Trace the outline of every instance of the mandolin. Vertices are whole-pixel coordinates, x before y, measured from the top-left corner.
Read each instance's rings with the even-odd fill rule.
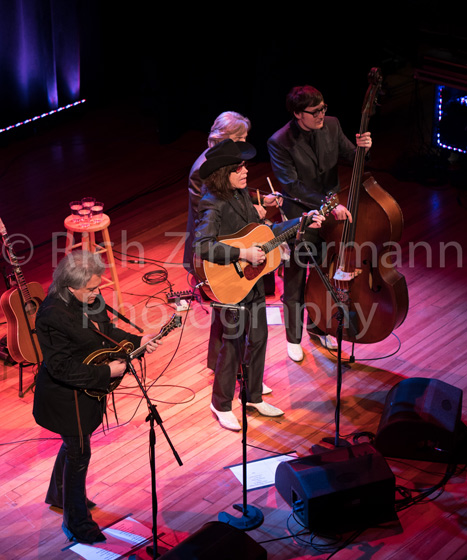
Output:
[[[251,247],[255,245],[260,246],[266,255],[266,261],[259,265],[253,265],[249,262],[240,260],[236,262],[221,265],[200,259],[195,253],[193,260],[195,273],[200,280],[204,282],[203,289],[210,298],[224,304],[236,304],[245,298],[261,277],[275,270],[280,266],[282,257],[280,249],[281,244],[292,238],[298,231],[299,223],[275,237],[270,227],[263,224],[251,223],[232,235],[218,237],[218,241],[234,247]],[[336,194],[329,194],[326,198],[319,211],[322,215],[326,215],[339,204]]]
[[[126,340],[121,341],[118,345],[112,348],[105,348],[97,350],[88,355],[82,363],[89,365],[104,365],[114,360],[121,359],[130,361],[141,356],[149,343],[161,339],[174,329],[181,326],[181,316],[174,314],[168,322],[163,326],[158,334],[145,344],[134,350],[134,344]],[[84,390],[88,395],[100,399],[106,395],[112,393],[121,383],[123,376],[111,379],[108,389],[106,391],[88,390]]]
[[[42,361],[42,355],[35,329],[35,322],[38,309],[45,297],[44,289],[38,282],[26,282],[17,258],[14,253],[12,245],[8,237],[6,229],[0,218],[0,232],[18,285],[9,289],[1,295],[0,303],[7,321],[7,347],[12,358],[19,363],[25,363],[36,364]]]

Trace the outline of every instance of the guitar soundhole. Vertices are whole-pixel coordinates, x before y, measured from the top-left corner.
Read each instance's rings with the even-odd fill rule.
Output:
[[[254,265],[248,264],[244,269],[244,275],[246,279],[250,281],[253,280],[259,276],[264,269],[267,263],[263,263],[259,265]]]
[[[31,300],[25,304],[25,310],[28,315],[35,315],[37,312],[40,303],[38,303],[33,300]]]

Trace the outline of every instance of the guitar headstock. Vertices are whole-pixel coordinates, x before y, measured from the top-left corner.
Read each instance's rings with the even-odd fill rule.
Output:
[[[338,196],[336,193],[329,192],[326,196],[320,208],[319,213],[324,216],[326,216],[335,208],[339,205],[339,201]]]

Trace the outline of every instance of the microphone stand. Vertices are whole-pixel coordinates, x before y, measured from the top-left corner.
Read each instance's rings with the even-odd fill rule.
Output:
[[[153,560],[162,556],[158,553],[157,546],[157,503],[156,484],[155,453],[155,446],[156,438],[154,426],[155,421],[159,425],[179,465],[182,466],[182,462],[178,454],[170,440],[164,427],[160,416],[156,408],[151,401],[136,372],[131,360],[127,357],[127,367],[136,380],[147,403],[148,408],[150,412],[145,421],[150,423],[149,440],[150,457],[151,479],[152,513],[152,517],[153,525],[152,529],[153,535],[153,546],[147,546],[147,552],[152,555]]]
[[[254,529],[260,526],[264,520],[264,515],[258,508],[247,504],[247,420],[246,404],[247,402],[247,376],[248,366],[244,361],[244,354],[240,340],[240,326],[237,338],[237,343],[241,366],[241,372],[239,376],[242,411],[242,466],[243,488],[243,500],[242,504],[234,504],[232,507],[243,515],[239,518],[225,512],[219,513],[218,518],[220,521],[237,528],[246,531]],[[244,327],[245,323],[245,307],[241,305],[231,305],[216,303],[212,302],[210,307],[217,308],[223,308],[229,310],[235,314],[238,324]]]
[[[332,438],[323,438],[324,442],[333,444],[336,448],[340,445],[348,445],[347,441],[339,438],[340,420],[341,386],[342,388],[342,342],[344,319],[351,329],[351,324],[349,320],[349,311],[339,299],[335,290],[328,278],[323,272],[317,262],[313,253],[310,249],[309,244],[304,239],[304,231],[301,235],[297,234],[296,246],[300,243],[304,246],[319,276],[338,308],[335,316],[338,324],[336,333],[337,345],[337,369],[336,392],[335,425],[335,436],[333,441]]]

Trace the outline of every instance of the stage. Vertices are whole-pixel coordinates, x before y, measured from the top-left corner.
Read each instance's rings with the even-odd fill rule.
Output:
[[[191,129],[171,143],[159,143],[156,123],[130,103],[117,102],[106,107],[80,107],[75,114],[10,140],[2,147],[0,216],[17,253],[26,282],[38,282],[46,292],[56,260],[64,254],[64,226],[69,201],[90,195],[104,201],[125,311],[134,323],[149,331],[158,330],[175,312],[181,316],[182,326],[167,334],[157,352],[145,358],[144,385],[161,418],[167,435],[156,425],[155,465],[158,547],[173,549],[224,512],[240,516],[232,506],[242,502],[243,486],[229,467],[242,462],[242,435],[221,428],[209,409],[213,374],[206,366],[211,307],[196,291],[187,309],[178,311],[166,296],[172,292],[192,292],[194,281],[182,266],[184,237],[188,205],[187,176],[192,163],[205,148],[206,132]],[[407,121],[406,104],[400,99],[381,112],[375,126],[373,156],[365,169],[398,201],[405,220],[396,269],[406,277],[410,307],[405,322],[384,340],[374,344],[343,344],[343,369],[340,408],[340,437],[350,446],[368,441],[377,432],[389,391],[404,380],[415,378],[436,380],[465,391],[467,354],[465,246],[466,184],[449,174],[430,176],[428,158],[421,160],[413,130],[401,128]],[[396,519],[338,535],[311,536],[273,484],[248,491],[248,503],[262,511],[264,523],[245,534],[266,550],[268,560],[326,559],[332,556],[340,559],[464,559],[467,555],[465,532],[467,487],[462,463],[443,486],[418,503],[406,498],[441,482],[448,465],[427,460],[387,457],[387,462],[401,491],[395,494]],[[8,559],[78,558],[61,531],[61,512],[43,502],[60,439],[35,424],[32,414],[34,367],[23,368],[23,397],[19,393],[19,366],[6,359],[0,362],[1,514],[0,557]],[[304,336],[305,359],[299,364],[287,358],[281,299],[283,277],[276,271],[275,290],[266,300],[271,316],[264,381],[274,391],[264,399],[286,411],[283,417],[267,418],[248,411],[247,458],[249,463],[285,454],[295,458],[334,448],[322,439],[335,437],[337,355]],[[154,510],[151,492],[148,409],[138,385],[127,375],[109,403],[108,422],[92,436],[92,457],[88,477],[88,497],[97,504],[92,517],[104,528],[130,516],[151,530]],[[267,160],[255,161],[249,168],[249,188],[268,193],[267,177],[276,184]],[[109,305],[117,305],[114,291],[108,288],[102,292]],[[150,558],[144,546],[134,553],[138,559]],[[342,181],[348,182],[351,169],[343,168]],[[0,335],[5,336],[7,325],[2,314]],[[240,417],[240,405],[235,399],[233,411]],[[182,461],[179,466],[168,438]],[[4,274],[12,272],[3,259]],[[459,409],[465,420],[465,403]],[[221,550],[216,558],[227,558]]]

